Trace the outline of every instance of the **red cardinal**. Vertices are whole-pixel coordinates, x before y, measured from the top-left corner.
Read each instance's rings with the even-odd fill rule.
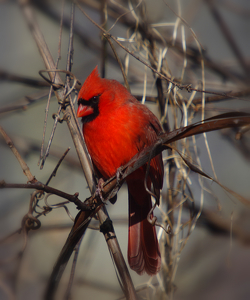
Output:
[[[95,167],[105,180],[116,174],[118,168],[129,162],[131,158],[146,147],[154,143],[158,135],[162,133],[162,129],[160,123],[152,112],[133,97],[122,84],[115,80],[100,79],[97,66],[88,77],[81,88],[78,98],[78,107],[77,116],[82,118],[83,126],[83,133],[88,150]],[[160,271],[161,260],[158,242],[155,229],[147,220],[147,216],[152,206],[151,201],[151,197],[147,192],[144,186],[144,181],[146,170],[146,166],[144,166],[134,172],[126,178],[128,188],[129,200],[129,229],[128,252],[128,260],[130,267],[140,275],[146,271],[149,275],[153,275]],[[153,184],[154,193],[159,197],[163,182],[163,167],[162,156],[158,155],[150,162],[150,174],[148,178],[147,183],[149,190]]]

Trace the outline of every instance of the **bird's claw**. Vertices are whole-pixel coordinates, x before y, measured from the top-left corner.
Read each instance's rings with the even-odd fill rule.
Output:
[[[101,177],[98,181],[97,187],[95,192],[96,196],[98,196],[103,203],[105,203],[105,201],[102,195],[103,191],[103,189],[104,181]]]
[[[116,172],[116,176],[117,184],[118,186],[123,176],[122,168],[120,167],[119,167]]]

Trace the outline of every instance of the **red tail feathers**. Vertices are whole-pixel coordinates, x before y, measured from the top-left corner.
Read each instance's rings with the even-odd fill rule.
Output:
[[[128,261],[131,268],[139,274],[141,274],[145,272],[150,275],[154,275],[159,272],[161,264],[161,259],[159,246],[156,234],[155,226],[153,226],[148,222],[147,217],[149,212],[152,207],[151,200],[151,196],[147,193],[145,189],[143,180],[133,182],[128,182],[129,198],[129,230],[128,253]]]

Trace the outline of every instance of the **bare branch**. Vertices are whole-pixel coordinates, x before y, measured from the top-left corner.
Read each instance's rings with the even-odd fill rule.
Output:
[[[0,127],[0,132],[5,140],[7,144],[10,148],[17,159],[23,171],[23,172],[28,179],[28,182],[33,183],[37,181],[35,178],[31,173],[29,168],[25,162],[22,158],[9,136],[8,136],[1,126]]]

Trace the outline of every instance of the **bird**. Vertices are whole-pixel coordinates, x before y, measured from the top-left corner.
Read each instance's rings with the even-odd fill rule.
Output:
[[[143,104],[138,101],[122,84],[115,80],[100,77],[97,65],[84,82],[78,94],[78,102],[77,117],[81,118],[83,136],[94,167],[104,180],[116,175],[119,168],[125,165],[131,160],[133,156],[142,151],[145,147],[153,145],[157,139],[163,132],[163,130],[156,116]],[[146,272],[149,275],[155,275],[160,271],[161,263],[161,255],[155,227],[150,224],[147,217],[152,207],[151,196],[146,190],[144,183],[146,172],[146,164],[126,177],[126,181],[128,189],[129,207],[129,218],[128,251],[127,251],[129,267],[140,275]],[[147,185],[148,189],[153,191],[156,196],[156,202],[159,206],[160,191],[162,188],[164,171],[163,167],[162,154],[160,153],[150,161],[149,174],[147,181]],[[153,212],[149,217],[153,219]]]

